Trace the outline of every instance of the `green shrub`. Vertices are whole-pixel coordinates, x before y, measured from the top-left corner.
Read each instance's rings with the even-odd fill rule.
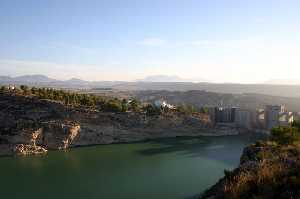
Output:
[[[277,128],[273,128],[271,134],[271,140],[277,142],[277,143],[282,145],[295,144],[295,143],[300,141],[300,134],[297,128],[293,127],[275,127]]]
[[[137,112],[140,110],[140,106],[141,106],[140,102],[136,99],[133,99],[129,104],[130,107],[132,111]]]
[[[113,99],[111,100],[110,100],[103,105],[104,107],[102,108],[106,111],[113,112],[122,112],[123,110],[122,105],[120,101],[121,100]]]
[[[29,88],[27,88],[29,87],[25,85],[21,85],[20,88],[25,95],[29,94],[30,92]]]
[[[161,108],[159,108],[155,106],[151,105],[153,104],[148,104],[145,108],[144,106],[144,110],[148,116],[151,116],[160,115],[162,112]]]
[[[294,120],[291,126],[298,129],[299,132],[300,130],[300,121],[299,120],[295,120],[295,122]]]
[[[0,93],[3,93],[7,91],[7,87],[3,86],[1,86],[0,89]]]
[[[123,113],[124,112],[128,111],[128,101],[125,99],[123,99],[121,103],[121,108]]]

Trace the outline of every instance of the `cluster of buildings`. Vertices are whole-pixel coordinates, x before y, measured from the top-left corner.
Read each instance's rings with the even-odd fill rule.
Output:
[[[288,111],[285,106],[281,105],[268,105],[263,109],[252,110],[248,109],[244,109],[237,107],[208,107],[207,110],[208,119],[215,125],[227,126],[237,128],[252,130],[256,129],[261,130],[266,130],[268,131],[275,127],[282,126],[289,126],[299,114]],[[156,100],[153,104],[157,107],[167,108],[172,109],[177,109],[174,105],[168,103],[164,100]]]
[[[264,111],[264,118],[267,130],[268,129],[270,129],[276,126],[287,126],[294,121],[294,113],[292,112],[288,112],[285,107],[286,106],[272,106],[268,105]]]
[[[285,106],[279,105],[266,105],[265,109],[253,110],[242,109],[237,107],[223,108],[225,107],[212,107],[208,108],[208,113],[212,122],[216,124],[226,124],[234,126],[239,128],[252,129],[262,129],[269,130],[274,127],[281,126],[287,126],[294,121],[294,114],[286,110]]]

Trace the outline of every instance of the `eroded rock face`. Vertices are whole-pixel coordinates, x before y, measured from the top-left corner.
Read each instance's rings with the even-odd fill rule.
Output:
[[[45,146],[50,149],[54,149],[63,150],[69,148],[72,143],[72,142],[80,132],[80,125],[77,124],[73,122],[64,122],[64,123],[56,121],[52,121],[45,124],[42,135],[42,145]]]
[[[30,145],[20,144],[16,144],[18,145],[14,146],[13,150],[14,154],[19,155],[38,155],[47,153],[47,150],[44,148],[40,146]]]
[[[0,156],[16,154],[36,154],[45,153],[47,149],[67,149],[80,131],[80,127],[77,123],[67,119],[68,109],[59,103],[38,99],[33,97],[29,97],[0,94]]]
[[[31,145],[36,145],[36,144],[41,138],[43,131],[42,127],[37,129],[26,129],[18,131],[14,134],[13,135],[9,135],[3,136],[9,143],[13,144],[17,144],[21,143]]]
[[[57,121],[52,121],[50,122],[42,123],[41,128],[35,129],[26,129],[18,132],[12,135],[8,135],[2,136],[8,144],[0,144],[0,156],[13,154],[22,155],[43,154],[47,152],[47,149],[59,150],[63,150],[69,148],[73,141],[80,132],[80,126],[74,122],[70,122],[64,121],[65,122]]]

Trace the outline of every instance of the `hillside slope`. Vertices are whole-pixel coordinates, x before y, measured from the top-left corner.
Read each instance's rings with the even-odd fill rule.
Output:
[[[283,128],[281,127],[273,130],[271,138],[266,141],[261,141],[244,149],[243,155],[241,157],[240,164],[238,168],[232,171],[225,171],[225,177],[220,180],[217,184],[203,194],[202,199],[251,199],[255,198],[282,199],[300,198],[300,135],[299,128],[292,127]]]

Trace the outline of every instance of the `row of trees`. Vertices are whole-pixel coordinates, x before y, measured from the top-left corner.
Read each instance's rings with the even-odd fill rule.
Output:
[[[94,95],[90,94],[83,94],[61,90],[49,88],[43,88],[29,87],[25,85],[21,85],[20,87],[6,87],[4,86],[0,87],[0,92],[12,92],[24,95],[31,95],[36,96],[41,99],[45,99],[58,101],[62,102],[66,105],[77,106],[85,106],[97,109],[102,111],[115,112],[124,112],[128,111],[139,112],[144,112],[148,115],[159,115],[166,112],[175,111],[183,113],[205,112],[208,111],[204,109],[198,110],[192,105],[188,105],[184,104],[177,106],[176,110],[170,110],[166,107],[157,107],[151,104],[142,105],[137,99],[128,100],[126,99],[112,98],[101,96]]]
[[[120,112],[125,112],[129,110],[136,112],[142,110],[141,104],[138,100],[134,99],[129,101],[125,99],[111,98],[100,96],[89,94],[83,94],[61,90],[54,89],[50,88],[39,88],[33,87],[29,88],[29,87],[25,85],[21,85],[18,89],[18,87],[9,88],[4,86],[0,87],[0,93],[7,92],[13,92],[18,94],[27,95],[31,95],[36,96],[41,99],[45,99],[58,101],[62,102],[67,105],[76,106],[85,106],[98,109],[103,111]]]

